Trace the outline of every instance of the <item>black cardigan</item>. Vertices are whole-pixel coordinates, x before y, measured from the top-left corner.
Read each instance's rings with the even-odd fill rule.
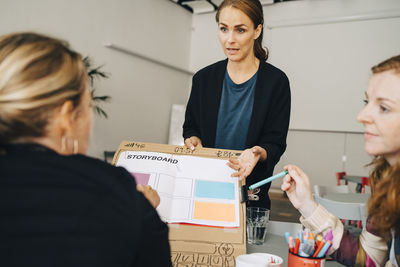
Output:
[[[246,143],[246,149],[257,145],[263,147],[267,152],[267,160],[264,162],[259,162],[247,180],[248,185],[263,179],[271,175],[275,166],[286,149],[286,140],[290,116],[290,88],[288,79],[284,72],[266,62],[260,61],[255,91],[254,102]],[[204,68],[196,73],[193,78],[191,93],[187,105],[183,127],[183,135],[184,139],[195,136],[200,138],[204,147],[210,147],[214,149],[217,125],[217,120],[222,90],[223,81],[227,66],[228,59],[213,64]],[[254,205],[270,207],[268,195],[263,203],[256,204]],[[270,184],[261,188],[268,191]]]
[[[0,266],[126,266],[172,266],[168,238],[168,228],[160,219],[156,211],[137,189],[134,179],[124,168],[115,167],[98,160],[81,155],[63,156],[49,149],[35,145],[20,145],[8,147],[5,155],[0,153]]]

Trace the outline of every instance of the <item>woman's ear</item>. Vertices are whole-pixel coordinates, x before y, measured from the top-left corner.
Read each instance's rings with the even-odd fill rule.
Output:
[[[72,102],[73,101],[67,100],[69,101],[64,102],[60,108],[59,111],[59,126],[62,133],[66,133],[70,135],[72,135],[73,130],[74,110],[74,106]]]
[[[263,28],[262,24],[259,24],[255,30],[254,39],[254,40],[258,39],[262,31],[262,26]]]

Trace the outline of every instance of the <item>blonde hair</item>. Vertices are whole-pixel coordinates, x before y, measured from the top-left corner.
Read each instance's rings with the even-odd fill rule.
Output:
[[[16,142],[29,138],[46,136],[46,127],[54,110],[68,100],[72,101],[75,108],[79,106],[83,93],[87,87],[87,73],[81,55],[71,50],[66,42],[35,33],[16,33],[0,37],[0,144]]]
[[[378,156],[373,160],[371,164],[374,168],[370,176],[371,189],[372,193],[371,197],[368,203],[368,214],[372,219],[375,226],[388,238],[390,239],[389,230],[392,229],[400,230],[400,158],[398,164],[391,166],[384,157]],[[375,74],[387,71],[392,71],[397,74],[400,74],[400,55],[388,59],[371,68],[373,74]]]

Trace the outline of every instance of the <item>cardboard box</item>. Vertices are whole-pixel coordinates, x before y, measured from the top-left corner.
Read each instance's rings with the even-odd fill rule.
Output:
[[[171,248],[171,254],[173,265],[177,267],[190,267],[194,266],[203,267],[210,266],[226,267],[235,266],[235,257],[246,253],[246,232],[245,209],[245,204],[241,203],[239,208],[240,218],[240,227],[236,228],[221,228],[196,225],[176,224],[168,224],[169,228],[169,237]],[[122,151],[142,151],[166,153],[178,155],[188,155],[198,157],[205,157],[226,160],[230,158],[236,158],[240,155],[241,151],[205,148],[199,148],[193,151],[183,146],[179,146],[129,141],[123,141],[120,145],[114,156],[112,163],[115,165]]]

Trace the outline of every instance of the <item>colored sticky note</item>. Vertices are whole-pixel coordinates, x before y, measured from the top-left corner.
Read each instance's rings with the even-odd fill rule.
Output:
[[[235,204],[220,203],[206,202],[194,201],[194,208],[193,219],[213,221],[236,222],[235,211]]]
[[[195,189],[195,197],[204,198],[212,198],[223,199],[234,200],[235,198],[234,184],[232,183],[220,182],[212,181],[200,180],[196,180]]]
[[[150,174],[144,173],[139,173],[131,172],[132,176],[134,177],[137,184],[148,185],[149,180],[150,178]]]

